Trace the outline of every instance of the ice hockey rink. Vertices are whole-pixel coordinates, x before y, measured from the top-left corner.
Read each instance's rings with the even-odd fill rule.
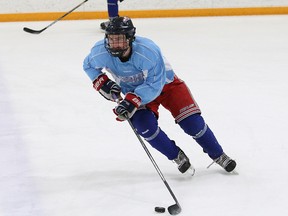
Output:
[[[84,21],[60,21],[37,36],[22,31],[23,26],[38,30],[43,28],[52,22],[32,22],[0,23],[0,216],[141,216],[158,215],[154,211],[155,206],[167,207],[175,203],[127,122],[117,122],[112,111],[114,104],[105,100],[94,90],[88,77],[82,69],[82,62],[95,42],[103,38],[104,34],[99,30],[99,23],[105,20],[88,20]],[[287,205],[288,201],[288,143],[287,139],[288,111],[288,16],[278,16],[201,17],[189,18],[133,19],[138,35],[149,37],[160,46],[165,56],[169,60],[178,76],[186,82],[201,108],[204,117],[228,155],[238,161],[237,172],[229,174],[217,165],[207,166],[212,162],[191,137],[184,133],[165,109],[160,109],[159,125],[187,154],[196,169],[194,177],[180,174],[174,164],[146,144],[182,207],[182,216],[221,216],[225,215],[240,216],[284,216],[288,215]],[[167,211],[161,215],[170,215]]]

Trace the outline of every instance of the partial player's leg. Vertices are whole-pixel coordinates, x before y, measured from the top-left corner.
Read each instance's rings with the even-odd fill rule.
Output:
[[[131,119],[133,125],[137,131],[151,146],[159,151],[164,155],[170,160],[174,160],[177,164],[178,168],[181,173],[185,173],[191,166],[189,159],[181,149],[176,145],[174,141],[169,138],[161,129],[158,125],[157,119],[155,115],[152,111],[145,109],[140,109],[135,113]]]
[[[194,114],[184,119],[180,122],[179,123],[180,127],[188,134],[193,137],[193,138],[203,149],[203,151],[209,155],[209,157],[222,167],[228,172],[231,172],[236,166],[236,162],[229,157],[224,153],[222,148],[211,130],[205,122],[201,115],[199,114]]]
[[[107,5],[109,20],[105,22],[103,22],[100,24],[100,28],[105,31],[108,25],[113,18],[114,20],[114,18],[119,16],[118,0],[107,0]]]
[[[162,105],[171,112],[175,119],[175,120],[186,133],[193,137],[193,138],[203,149],[203,151],[209,155],[209,157],[222,167],[228,172],[231,172],[236,166],[236,162],[230,158],[224,153],[222,148],[211,130],[205,122],[201,115],[200,109],[185,83],[181,80],[176,77],[175,76],[175,80],[165,88],[163,92],[168,96],[161,101]]]

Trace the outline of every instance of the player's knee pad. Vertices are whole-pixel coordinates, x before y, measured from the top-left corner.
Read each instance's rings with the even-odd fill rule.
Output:
[[[135,113],[131,119],[131,121],[133,125],[136,129],[138,134],[140,134],[151,146],[159,151],[163,154],[170,160],[174,159],[178,155],[179,149],[176,145],[174,141],[170,140],[169,138],[158,126],[157,118],[156,117],[152,111],[145,109],[141,110],[139,110]]]
[[[160,130],[160,129],[158,126],[158,124],[157,119],[152,111],[145,109],[141,109],[143,110],[138,110],[133,116],[131,119],[131,121],[133,125],[136,129],[138,133],[148,141],[151,140],[155,137],[156,137]]]
[[[200,114],[194,114],[184,119],[180,122],[179,123],[180,126],[184,131],[195,139],[197,139],[204,135],[207,130],[207,126],[203,118]]]
[[[223,153],[223,149],[222,149],[213,133],[210,129],[206,124],[204,120],[200,114],[194,114],[181,121],[179,124],[184,131],[188,134],[192,136],[196,141],[203,149],[203,151],[209,155],[213,160]]]

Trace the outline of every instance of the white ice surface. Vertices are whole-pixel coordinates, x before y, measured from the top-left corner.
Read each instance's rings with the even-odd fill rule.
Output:
[[[174,202],[128,124],[116,122],[112,109],[115,105],[107,101],[94,91],[90,81],[82,69],[82,62],[94,43],[103,37],[103,33],[99,30],[99,24],[103,20],[61,21],[39,35],[32,35],[21,30],[24,26],[39,30],[51,22],[40,22],[0,23],[0,216],[136,216],[155,215],[154,206],[170,206]],[[288,107],[288,16],[242,16],[240,17],[219,17],[156,19],[134,19],[138,35],[149,37],[159,44],[178,76],[186,81],[202,110],[204,117],[228,155],[237,160],[237,174],[228,174],[216,165],[206,168],[211,162],[198,145],[176,125],[168,112],[162,108],[159,122],[162,129],[187,153],[196,169],[195,177],[184,176],[179,173],[174,164],[147,145],[183,208],[181,215],[186,216],[255,216],[288,216],[288,143],[287,139]]]

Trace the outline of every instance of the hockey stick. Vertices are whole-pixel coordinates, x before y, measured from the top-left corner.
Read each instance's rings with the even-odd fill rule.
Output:
[[[44,28],[40,30],[35,30],[25,27],[22,29],[26,32],[33,34],[39,34],[44,31],[51,26],[57,22],[62,19],[75,10],[82,5],[88,1],[89,0],[84,0],[84,1],[69,11],[62,16],[57,19]]]
[[[177,199],[169,185],[161,171],[151,154],[148,149],[144,142],[140,136],[137,132],[130,119],[128,117],[127,120],[128,122],[135,134],[141,144],[148,156],[151,161],[157,172],[161,178],[166,187],[170,193],[172,197],[176,203],[168,207],[168,212],[172,215],[176,215],[180,213],[182,209]]]

